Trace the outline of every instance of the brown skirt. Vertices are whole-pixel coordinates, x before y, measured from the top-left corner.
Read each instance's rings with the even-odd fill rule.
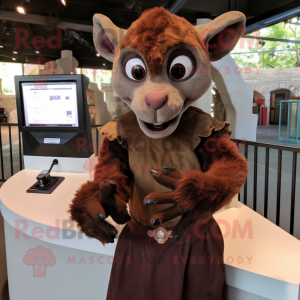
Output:
[[[212,217],[210,220],[197,222],[187,230],[186,234],[177,241],[170,237],[164,244],[159,244],[153,237],[149,237],[146,233],[154,228],[141,225],[133,219],[127,223],[120,235],[115,253],[107,296],[107,300],[130,300],[134,299],[145,300],[193,300],[197,299],[206,300],[220,300],[224,299],[224,274],[223,255],[224,245],[222,235],[219,226]]]

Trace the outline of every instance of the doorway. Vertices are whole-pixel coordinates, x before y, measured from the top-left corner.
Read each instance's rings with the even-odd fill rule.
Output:
[[[290,90],[286,89],[280,89],[272,91],[271,90],[271,95],[270,112],[270,116],[269,123],[273,125],[279,125],[279,121],[280,105],[280,101],[283,100],[289,100],[290,98]]]

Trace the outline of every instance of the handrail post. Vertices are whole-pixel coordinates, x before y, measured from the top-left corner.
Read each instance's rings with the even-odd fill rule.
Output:
[[[293,235],[294,233],[294,225],[295,207],[295,199],[296,183],[296,179],[297,161],[297,153],[295,152],[293,152],[293,160],[292,171],[292,175],[291,194],[291,201],[290,220],[290,234]]]
[[[276,225],[280,226],[279,225],[280,221],[280,208],[281,190],[281,178],[282,160],[282,150],[278,150],[278,161],[277,178],[277,195],[276,212]]]

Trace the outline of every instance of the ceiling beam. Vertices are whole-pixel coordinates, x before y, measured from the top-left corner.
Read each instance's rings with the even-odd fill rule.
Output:
[[[300,6],[298,6],[298,7],[273,16],[255,23],[250,25],[246,27],[246,34],[248,34],[260,29],[276,24],[283,21],[300,15]]]
[[[262,37],[258,36],[252,36],[246,35],[241,38],[244,38],[255,39],[260,40],[275,41],[289,43],[296,43],[294,44],[300,43],[300,41],[298,40],[281,39],[275,38]]]
[[[10,21],[18,22],[22,23],[37,24],[45,26],[48,24],[48,17],[37,15],[29,14],[25,14],[23,15],[16,12],[12,12],[0,10],[0,19]],[[59,21],[57,25],[58,28],[66,29],[67,28],[79,31],[88,32],[92,32],[93,30],[93,26],[91,25],[77,24],[78,23],[63,22]]]
[[[230,55],[233,54],[231,55],[247,54],[252,54],[267,53],[284,52],[296,51],[300,50],[300,48],[290,48],[292,49],[288,49],[272,50],[257,51],[249,52],[233,52],[229,53]]]

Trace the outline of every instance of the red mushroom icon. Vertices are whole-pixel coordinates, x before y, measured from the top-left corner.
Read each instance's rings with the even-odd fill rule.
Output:
[[[28,250],[27,254],[25,255],[23,260],[26,265],[32,265],[33,267],[33,276],[36,277],[46,277],[46,270],[47,266],[53,266],[56,262],[56,258],[52,255],[52,251],[48,249],[46,249],[40,246],[39,246],[34,249],[32,249]]]

